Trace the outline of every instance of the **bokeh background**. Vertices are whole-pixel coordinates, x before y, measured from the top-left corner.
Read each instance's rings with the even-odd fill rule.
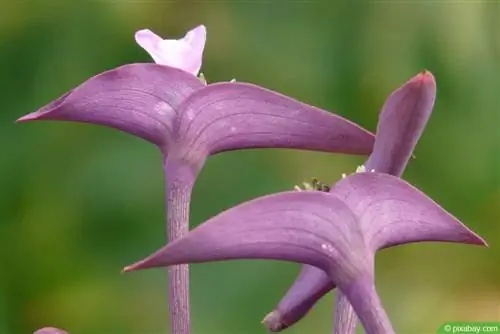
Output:
[[[52,324],[76,334],[167,334],[166,271],[154,270],[121,275],[120,268],[152,252],[164,243],[164,192],[160,155],[152,145],[115,130],[83,124],[41,122],[15,125],[13,120],[41,106],[99,72],[128,63],[152,61],[134,42],[134,31],[146,27],[166,37],[179,37],[199,23],[208,26],[208,36],[203,71],[210,82],[236,80],[258,84],[342,115],[374,132],[380,108],[389,93],[424,68],[433,72],[438,82],[438,96],[433,115],[404,176],[488,240],[490,249],[462,245],[422,243],[385,250],[377,256],[377,285],[384,303],[398,333],[433,333],[446,321],[500,321],[500,7],[498,1],[210,1],[150,1],[130,0],[74,1],[52,0],[41,1],[1,0],[0,5],[0,99],[2,106],[0,121],[0,334],[32,333],[36,328]],[[194,189],[191,223],[192,227],[225,209],[255,197],[288,189],[313,176],[332,183],[364,161],[363,157],[280,150],[249,150],[222,154],[209,159]],[[267,333],[259,320],[273,308],[295,278],[300,265],[257,260],[192,265],[192,309],[194,334],[247,334]],[[330,333],[333,295],[329,295],[303,320],[286,333]]]

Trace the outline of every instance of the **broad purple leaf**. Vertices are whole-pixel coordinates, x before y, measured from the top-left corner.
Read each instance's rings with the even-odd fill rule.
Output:
[[[485,241],[427,196],[409,184],[395,177],[377,173],[359,173],[338,182],[331,191],[345,202],[360,218],[359,223],[366,239],[369,249],[376,250],[402,244],[425,241],[437,241],[479,245],[486,246]]]
[[[125,269],[126,271],[154,267],[160,267],[178,264],[204,262],[246,258],[271,259],[306,263],[323,268],[330,268],[331,258],[347,267],[351,266],[347,259],[350,255],[349,245],[355,243],[364,244],[361,235],[350,232],[357,227],[354,215],[344,203],[332,194],[319,192],[285,192],[252,200],[221,213],[189,232],[186,236],[174,241],[146,259]]]
[[[317,192],[286,192],[257,199],[228,210],[211,219],[179,239],[174,241],[146,259],[124,269],[126,271],[179,264],[239,259],[271,259],[304,263],[324,269],[330,274],[330,278],[346,291],[347,296],[353,296],[351,303],[360,314],[360,319],[366,323],[368,333],[391,334],[389,321],[378,322],[387,318],[381,306],[371,307],[378,299],[374,288],[362,286],[367,295],[360,299],[355,289],[350,287],[356,283],[358,278],[371,274],[372,264],[372,256],[365,246],[363,235],[358,226],[355,215],[340,199],[331,193]]]
[[[34,332],[34,334],[69,334],[65,331],[57,328],[51,327],[44,327]]]
[[[374,136],[364,129],[342,117],[308,105],[275,92],[250,84],[238,83],[216,83],[196,92],[182,105],[179,111],[180,116],[179,135],[189,151],[206,151],[211,154],[245,148],[290,148],[354,154],[368,154],[372,151]]]
[[[17,122],[23,122],[35,120],[49,120],[72,121],[103,125],[123,131],[142,138],[156,145],[166,149],[174,134],[174,121],[177,116],[177,111],[182,102],[195,91],[204,87],[203,83],[196,77],[179,69],[161,65],[146,63],[148,64],[129,64],[98,74],[37,111],[20,118]]]

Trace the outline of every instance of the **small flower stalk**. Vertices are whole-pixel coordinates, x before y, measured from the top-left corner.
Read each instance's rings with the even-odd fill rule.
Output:
[[[149,30],[139,30],[135,36],[136,42],[148,52],[155,62],[124,65],[96,75],[35,112],[19,118],[18,122],[46,120],[80,122],[110,127],[143,139],[156,146],[162,154],[166,183],[166,203],[167,213],[166,226],[168,243],[185,236],[189,228],[189,215],[191,191],[198,175],[208,157],[221,152],[252,148],[283,148],[363,155],[371,154],[375,135],[342,117],[255,85],[235,81],[207,84],[203,75],[199,78],[206,37],[206,28],[200,25],[178,40],[164,40]],[[172,334],[190,334],[188,266],[179,264],[168,269],[170,320]]]

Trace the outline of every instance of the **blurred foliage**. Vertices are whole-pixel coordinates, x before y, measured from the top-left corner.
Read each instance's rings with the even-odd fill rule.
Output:
[[[500,91],[500,2],[496,1],[242,1],[174,1],[104,0],[98,1],[0,0],[1,80],[0,148],[3,153],[0,168],[0,245],[0,334],[28,333],[49,323],[76,333],[129,333],[154,334],[167,332],[166,271],[156,270],[119,275],[122,267],[150,253],[164,243],[163,178],[160,157],[153,146],[123,133],[90,125],[46,122],[14,125],[15,118],[34,110],[97,73],[126,63],[151,61],[146,53],[133,42],[134,31],[146,27],[166,37],[180,36],[199,23],[208,26],[208,36],[203,71],[210,82],[234,79],[255,83],[340,114],[374,131],[380,107],[389,93],[423,68],[434,72],[438,83],[438,96],[434,112],[405,177],[487,239],[491,249],[449,244],[423,243],[385,250],[377,257],[377,283],[385,305],[398,333],[433,333],[444,321],[500,320]],[[364,158],[296,151],[254,150],[220,154],[209,159],[195,187],[192,205],[192,226],[229,207],[258,196],[287,189],[313,175],[331,183],[363,162]],[[299,265],[258,260],[192,265],[193,334],[266,333],[259,320],[276,304],[298,273]],[[331,328],[332,296],[328,297],[288,333],[329,333]]]

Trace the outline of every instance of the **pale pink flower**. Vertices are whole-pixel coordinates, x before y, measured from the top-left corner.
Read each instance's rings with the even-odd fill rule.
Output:
[[[155,63],[172,67],[177,68],[197,76],[201,68],[202,62],[202,58],[206,40],[206,26],[200,25],[195,28],[187,32],[183,38],[179,39],[163,39],[147,28],[136,32],[135,37],[136,42],[152,57]]]

